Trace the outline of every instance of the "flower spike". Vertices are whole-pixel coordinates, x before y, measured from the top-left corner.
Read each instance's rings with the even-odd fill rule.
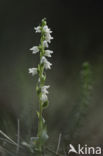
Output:
[[[32,54],[37,54],[37,52],[40,56],[40,61],[37,67],[38,68],[29,68],[29,73],[33,76],[37,74],[38,74],[38,79],[36,89],[39,101],[38,121],[38,130],[36,138],[39,138],[35,140],[35,145],[37,150],[42,151],[43,146],[48,137],[46,127],[46,123],[43,121],[45,121],[43,117],[43,112],[44,108],[46,108],[48,104],[48,96],[47,96],[49,92],[48,91],[49,87],[50,87],[49,85],[45,85],[46,79],[46,71],[47,69],[51,69],[52,64],[49,62],[47,58],[49,58],[53,55],[50,55],[54,52],[53,51],[48,49],[52,39],[54,38],[51,35],[52,31],[51,30],[48,26],[46,20],[47,19],[43,19],[40,25],[34,28],[36,33],[40,33],[41,34],[40,43],[38,46],[34,46],[30,49],[32,52]]]

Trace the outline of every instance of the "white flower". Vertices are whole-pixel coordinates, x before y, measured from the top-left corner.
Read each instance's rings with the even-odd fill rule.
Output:
[[[46,40],[43,41],[43,46],[44,48],[48,48],[48,44]]]
[[[49,34],[53,32],[47,27],[49,26],[45,25],[43,28],[43,29],[45,33],[49,33]]]
[[[49,86],[44,86],[41,88],[41,92],[44,94],[48,94],[49,92],[46,90],[51,86],[47,85]]]
[[[49,29],[47,25],[43,27],[43,29],[45,33],[45,40],[49,43],[51,43],[51,41],[53,38],[51,35],[52,31]]]
[[[52,34],[47,33],[45,36],[46,41],[49,43],[51,43],[51,40],[54,38],[50,35]]]
[[[29,68],[29,73],[33,74],[31,75],[33,76],[37,74],[37,68]]]
[[[46,94],[42,94],[41,96],[41,100],[43,103],[47,101],[48,99],[48,98]]]
[[[34,28],[36,32],[36,33],[40,33],[41,31],[41,27],[39,26],[35,27]]]
[[[48,86],[50,85],[41,87],[41,91],[42,95],[41,96],[41,100],[43,103],[47,101],[48,99],[47,94],[49,93],[47,89],[51,86]]]
[[[44,68],[47,69],[51,69],[51,65],[53,65],[43,56],[41,60],[41,64],[42,62],[44,64]]]
[[[30,49],[32,52],[32,54],[35,54],[39,52],[39,50],[38,46],[34,46]]]
[[[47,57],[51,57],[51,54],[54,52],[50,50],[45,50],[45,56]]]

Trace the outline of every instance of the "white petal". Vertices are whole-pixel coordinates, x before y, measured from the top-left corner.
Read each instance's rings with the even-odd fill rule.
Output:
[[[36,33],[40,33],[41,32],[41,28],[42,27],[38,26],[34,28],[36,32]]]
[[[37,68],[29,68],[29,73],[33,74],[31,75],[33,76],[37,74]]]
[[[48,27],[47,25],[43,27],[44,32],[47,33],[52,33],[52,32]]]
[[[45,63],[44,66],[45,69],[51,69],[52,64],[48,61],[48,62]]]
[[[42,102],[46,102],[48,99],[47,95],[46,94],[42,94],[41,96],[41,100]]]
[[[51,43],[51,41],[53,38],[48,32],[45,37],[45,40],[49,43]]]
[[[47,85],[49,86],[44,86],[41,88],[41,92],[44,94],[48,94],[49,92],[46,90],[51,86]]]
[[[39,50],[38,46],[34,46],[29,50],[31,50],[33,54],[35,54],[39,52]]]
[[[50,57],[52,56],[50,55],[54,52],[50,50],[45,50],[45,56]]]
[[[48,48],[48,44],[46,40],[43,41],[43,46],[44,48]]]
[[[53,65],[43,56],[41,60],[41,64],[42,62],[44,64],[44,68],[47,69],[51,69],[51,65]]]
[[[43,56],[41,59],[41,63],[45,63],[47,59]]]

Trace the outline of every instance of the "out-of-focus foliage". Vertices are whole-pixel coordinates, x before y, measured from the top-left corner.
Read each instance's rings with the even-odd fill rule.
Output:
[[[81,74],[80,97],[76,104],[74,104],[74,107],[73,107],[71,112],[69,116],[68,117],[68,123],[69,129],[68,133],[65,137],[66,144],[68,145],[69,143],[78,144],[78,142],[80,142],[82,138],[81,137],[81,127],[82,129],[83,125],[86,125],[86,121],[85,119],[91,104],[91,100],[93,88],[93,80],[91,68],[90,64],[88,62],[84,62],[86,63],[83,63]]]

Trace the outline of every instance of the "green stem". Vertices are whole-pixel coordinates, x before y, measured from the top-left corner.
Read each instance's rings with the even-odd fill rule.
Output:
[[[42,94],[40,91],[39,98],[39,111],[40,115],[38,121],[38,130],[37,135],[39,138],[39,142],[38,147],[41,152],[42,152],[42,147],[43,149],[42,145],[42,141],[41,143],[42,139],[41,141],[43,126],[43,111],[41,98]],[[44,72],[44,66],[45,65],[41,64],[41,60],[44,55],[44,50],[45,50],[43,46],[44,37],[43,30],[41,34],[40,47],[40,67],[39,76],[40,80],[39,85],[40,89],[43,85],[44,87],[45,81],[43,78]]]

